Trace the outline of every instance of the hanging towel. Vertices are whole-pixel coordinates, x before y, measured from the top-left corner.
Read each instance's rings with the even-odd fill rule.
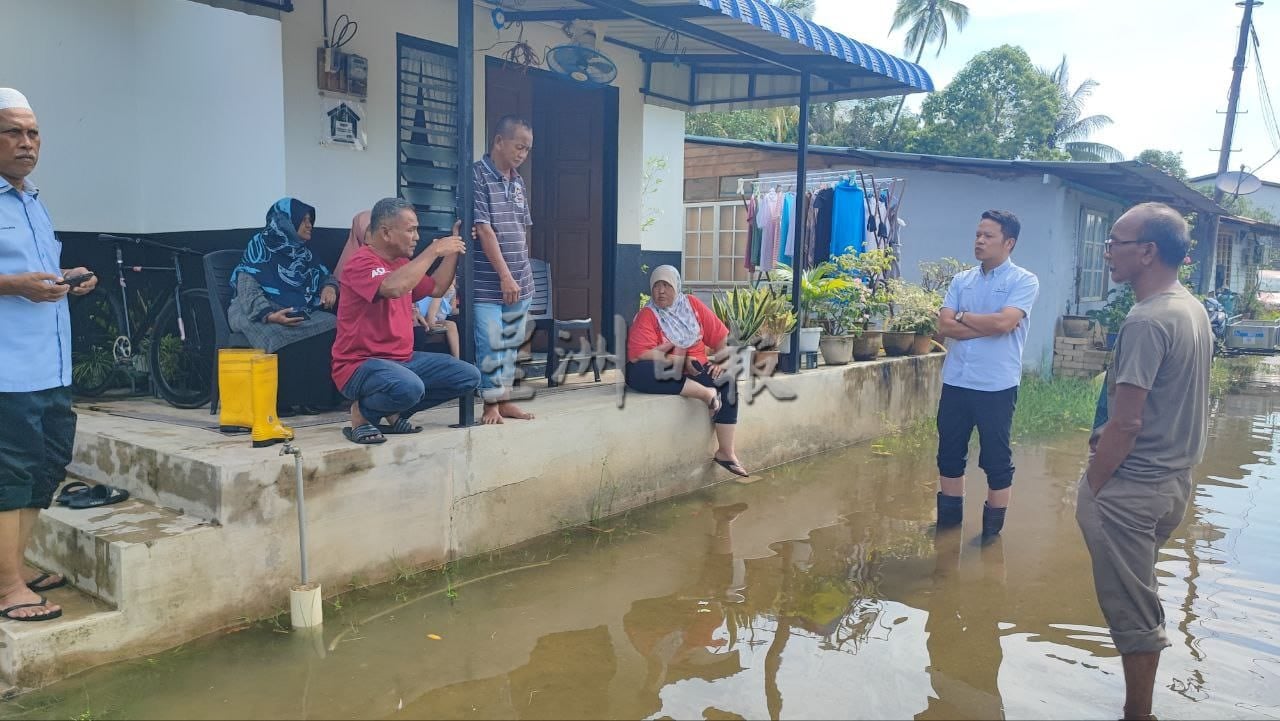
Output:
[[[758,213],[763,230],[761,253],[759,269],[766,272],[771,271],[776,265],[778,254],[780,235],[779,237],[783,202],[782,195],[775,190],[771,190],[762,199]]]
[[[784,195],[782,217],[781,238],[778,261],[791,267],[794,253],[795,225],[795,193],[788,192]]]
[[[830,255],[834,257],[848,252],[858,253],[865,238],[867,217],[863,191],[855,185],[843,183],[834,188],[834,205],[830,249]]]
[[[813,206],[816,216],[814,233],[811,243],[811,267],[828,260],[831,254],[833,213],[834,209],[834,195],[835,191],[830,188],[824,188],[815,195]]]
[[[758,202],[756,197],[752,196],[745,201],[747,212],[747,226],[748,240],[745,251],[743,267],[748,271],[752,271],[758,266],[759,252],[757,216]]]

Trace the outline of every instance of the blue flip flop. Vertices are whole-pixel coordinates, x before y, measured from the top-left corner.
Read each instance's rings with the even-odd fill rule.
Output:
[[[104,484],[99,484],[86,491],[82,491],[72,495],[65,505],[72,509],[81,510],[115,504],[128,499],[131,495],[127,490]]]
[[[60,505],[67,505],[71,499],[89,491],[92,487],[88,484],[81,481],[73,481],[64,485],[56,499],[56,503]]]

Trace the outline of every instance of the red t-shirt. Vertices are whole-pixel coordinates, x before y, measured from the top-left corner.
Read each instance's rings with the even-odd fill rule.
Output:
[[[341,288],[338,305],[336,338],[332,350],[332,377],[339,390],[343,388],[363,361],[374,358],[403,362],[410,360],[413,352],[413,303],[434,292],[435,284],[430,275],[425,275],[411,293],[394,299],[379,296],[379,290],[385,276],[407,264],[409,259],[385,260],[370,247],[365,245],[348,258],[339,280]]]
[[[660,326],[656,313],[647,307],[639,310],[628,333],[627,344],[628,359],[634,362],[641,355],[668,341]],[[694,296],[690,295],[689,300],[702,330],[702,340],[686,350],[688,357],[706,364],[708,360],[707,347],[715,347],[728,336],[728,330],[724,323],[704,303]]]

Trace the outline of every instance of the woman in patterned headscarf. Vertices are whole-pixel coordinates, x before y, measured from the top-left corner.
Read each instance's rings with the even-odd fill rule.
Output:
[[[714,353],[726,348],[729,333],[727,327],[702,301],[682,291],[680,274],[672,265],[656,267],[651,275],[651,300],[637,313],[627,337],[626,383],[628,387],[642,393],[679,395],[699,400],[707,404],[711,414],[719,447],[713,461],[730,472],[744,477],[749,475],[736,456],[734,441],[738,410],[735,378],[722,375],[723,368],[709,361],[708,348]]]
[[[232,330],[244,334],[252,346],[278,355],[279,369],[278,407],[280,416],[292,415],[296,412],[313,413],[333,406],[338,397],[330,376],[330,354],[336,331],[337,282],[325,265],[315,258],[308,246],[315,218],[315,208],[292,198],[282,198],[268,210],[265,227],[250,240],[240,263],[232,273],[231,285],[236,290],[227,315]]]

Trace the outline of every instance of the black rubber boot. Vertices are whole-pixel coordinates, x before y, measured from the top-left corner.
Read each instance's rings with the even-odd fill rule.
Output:
[[[950,496],[937,492],[937,527],[941,529],[953,527],[961,525],[963,517],[963,496]]]
[[[1005,520],[1007,508],[992,508],[984,502],[982,529],[982,539],[985,541],[994,539],[1002,530]]]

